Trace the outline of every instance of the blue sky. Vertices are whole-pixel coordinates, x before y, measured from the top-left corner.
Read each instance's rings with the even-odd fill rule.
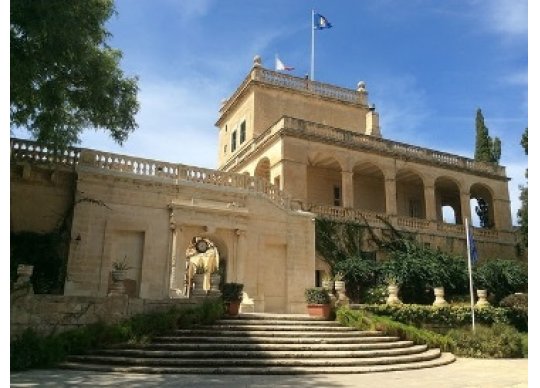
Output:
[[[111,34],[110,45],[123,51],[122,67],[127,75],[139,75],[141,109],[137,117],[139,126],[122,148],[113,143],[104,132],[85,133],[81,146],[155,159],[213,168],[217,167],[217,129],[214,125],[221,99],[231,95],[250,69],[254,55],[261,55],[264,67],[273,68],[276,53],[286,65],[295,67],[294,75],[302,76],[310,71],[311,8],[321,13],[333,24],[333,28],[316,32],[316,80],[353,89],[360,79],[366,82],[370,100],[379,110],[383,137],[469,157],[474,154],[476,108],[481,107],[491,135],[502,139],[502,165],[507,166],[514,219],[520,205],[518,185],[524,184],[527,159],[520,145],[521,134],[528,125],[528,32],[526,0],[384,0],[370,1],[288,0],[260,1],[238,0],[121,0],[116,2],[118,14],[107,24]]]

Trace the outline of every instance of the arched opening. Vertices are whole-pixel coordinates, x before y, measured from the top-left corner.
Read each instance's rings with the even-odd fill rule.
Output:
[[[254,172],[254,176],[261,178],[269,182],[270,182],[270,163],[269,159],[265,157],[266,158],[263,158],[258,162]]]
[[[452,224],[463,224],[463,218],[461,213],[460,194],[460,190],[458,184],[453,179],[446,177],[438,177],[435,182],[435,198],[437,219],[438,221]]]
[[[221,277],[218,282],[222,282],[224,275],[222,266],[223,262],[220,258],[220,253],[216,244],[211,240],[207,238],[199,236],[194,236],[191,241],[186,250],[186,260],[184,294],[191,296],[196,288],[195,281],[196,275],[202,275],[202,291],[206,294],[212,289],[219,288],[220,284],[215,285],[211,283],[212,275],[219,274]]]
[[[407,169],[401,169],[396,175],[396,190],[397,212],[399,216],[404,216],[408,217],[421,218],[425,219],[426,215],[425,207],[424,188],[423,180],[418,174],[411,170]]]
[[[319,157],[309,161],[307,168],[307,202],[311,204],[317,204],[331,206],[342,206],[342,186],[341,167],[337,160],[331,157]]]
[[[470,193],[470,197],[472,225],[476,227],[485,228],[495,228],[495,223],[493,201],[493,197],[491,191],[487,186],[478,183],[471,186]]]
[[[381,169],[372,163],[365,162],[356,165],[353,169],[353,188],[354,198],[353,207],[356,208],[381,213],[386,213],[385,183],[384,175]]]

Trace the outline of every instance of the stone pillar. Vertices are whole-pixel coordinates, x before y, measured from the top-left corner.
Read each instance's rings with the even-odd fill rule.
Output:
[[[170,260],[169,283],[169,297],[172,298],[179,297],[182,293],[178,286],[178,280],[176,275],[177,269],[177,238],[178,230],[174,216],[174,208],[170,207],[170,212],[169,226],[170,232],[170,245],[169,256]]]
[[[385,178],[385,188],[386,210],[386,214],[393,216],[397,215],[397,204],[396,187],[396,183],[395,176],[391,178]]]
[[[282,190],[288,193],[292,199],[303,203],[307,202],[308,195],[307,188],[307,165],[296,161],[288,160],[282,160],[282,173],[281,182]]]
[[[462,192],[460,193],[460,197],[461,217],[462,215],[461,224],[465,226],[465,219],[469,219],[469,224],[471,224],[471,218],[470,197],[470,193],[468,192]]]
[[[353,172],[349,171],[341,171],[342,181],[342,207],[349,208],[353,207],[354,198],[353,183]]]
[[[435,203],[435,190],[433,185],[425,185],[424,188],[425,213],[425,218],[430,221],[437,221],[437,215]]]
[[[493,199],[493,209],[495,229],[500,230],[511,230],[512,228],[510,201],[505,199]]]

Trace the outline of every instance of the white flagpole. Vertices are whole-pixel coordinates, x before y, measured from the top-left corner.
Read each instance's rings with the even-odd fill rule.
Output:
[[[314,59],[315,39],[315,31],[314,16],[315,12],[312,8],[311,28],[312,33],[311,36],[311,69],[310,78],[313,82],[314,78]]]
[[[474,302],[474,293],[472,275],[471,255],[470,244],[470,238],[468,220],[466,217],[465,219],[466,238],[467,244],[468,266],[469,279],[470,295],[471,310],[472,322],[472,329],[475,333],[475,325]]]

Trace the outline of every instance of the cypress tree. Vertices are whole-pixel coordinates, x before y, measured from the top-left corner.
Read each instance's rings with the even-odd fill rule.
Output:
[[[475,155],[474,157],[476,161],[498,163],[501,156],[501,142],[499,138],[492,139],[489,135],[489,131],[484,122],[484,117],[480,108],[476,111],[476,132]]]

